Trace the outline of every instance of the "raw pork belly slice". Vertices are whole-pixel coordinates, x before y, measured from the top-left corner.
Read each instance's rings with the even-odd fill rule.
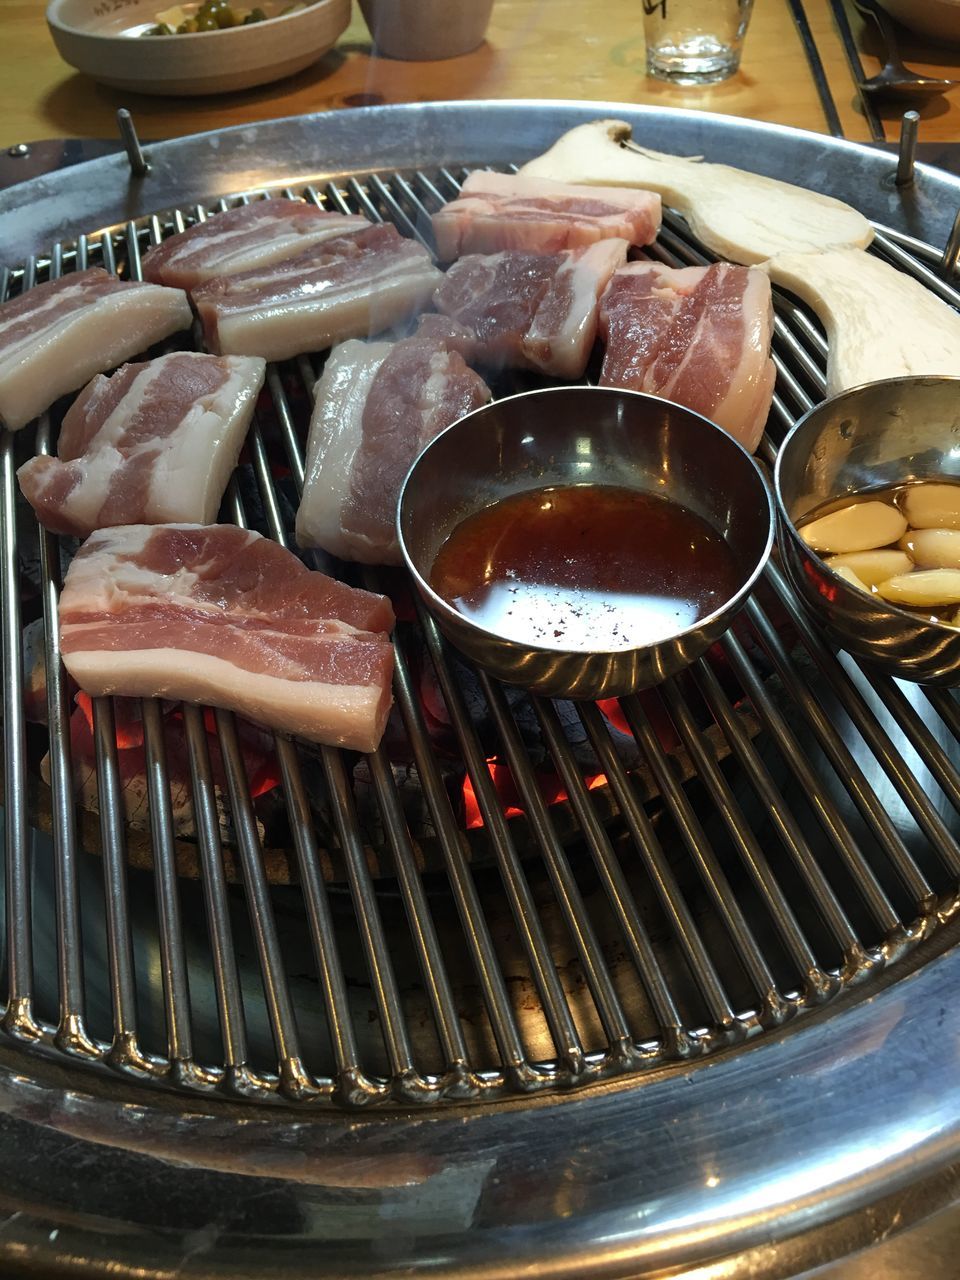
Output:
[[[634,245],[647,245],[655,239],[661,222],[661,197],[654,192],[573,185],[555,181],[481,170],[472,172],[463,184],[460,195],[433,215],[432,220],[440,261],[449,261],[467,253],[492,253],[508,249],[550,253],[585,246],[606,238],[622,238]]]
[[[769,282],[761,270],[726,264],[674,269],[656,263],[634,262],[616,271],[600,304],[600,327],[606,346],[600,384],[647,392],[681,403],[717,423],[752,453],[760,441],[771,403],[776,370],[770,358],[773,315]]]
[[[583,375],[597,331],[598,300],[616,268],[625,263],[628,241],[615,237],[587,247],[550,254],[508,251],[492,255],[468,255],[452,265],[434,296],[434,304],[440,312],[459,321],[476,335],[479,361],[494,366],[505,365],[535,369],[558,377],[577,378]]]
[[[220,353],[261,355],[270,360],[284,359],[304,352],[319,351],[347,338],[371,336],[407,319],[424,308],[443,277],[421,245],[400,235],[392,225],[376,225],[356,233],[333,238],[308,251],[263,269],[211,280],[193,290],[193,298],[203,323],[207,347]]]
[[[110,369],[177,331],[190,327],[193,317],[184,291],[135,282],[123,282],[103,269],[93,268],[41,284],[0,306],[0,417],[10,430],[20,429],[64,394],[84,385],[94,374]]]
[[[395,618],[386,598],[355,589],[306,568],[291,552],[254,532],[231,526],[143,525],[97,531],[84,543],[67,572],[58,610],[64,664],[83,691],[92,696],[121,695],[204,702],[238,712],[262,724],[329,745],[371,752],[379,743],[391,703],[392,650],[387,634]]]
[[[57,533],[84,536],[99,528],[136,523],[213,523],[226,486],[238,458],[264,377],[265,362],[260,358],[173,353],[145,363],[127,365],[108,378],[100,375],[87,386],[64,417],[56,458],[38,455],[17,471],[21,489],[45,527]]]
[[[278,198],[258,201],[217,214],[163,241],[143,257],[143,275],[147,281],[189,289],[212,277],[259,269],[296,255],[325,240],[370,226],[370,221],[362,216],[328,212],[305,202]]]
[[[491,399],[490,389],[453,348],[456,334],[448,342],[419,335],[396,343],[349,341],[332,350],[316,388],[316,401],[309,432],[305,486],[295,528],[300,546],[320,547],[340,557],[369,563],[399,564],[401,560],[395,526],[399,493],[407,471],[424,447],[445,427]]]

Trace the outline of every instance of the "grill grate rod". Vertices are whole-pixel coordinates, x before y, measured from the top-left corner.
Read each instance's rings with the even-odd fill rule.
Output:
[[[14,436],[5,430],[0,441],[0,481],[3,487],[0,508],[0,536],[2,540],[2,603],[4,710],[3,721],[4,757],[5,911],[5,943],[8,996],[2,1024],[7,1032],[20,1038],[35,1039],[40,1032],[33,1014],[33,943],[28,832],[25,732],[23,713],[23,674],[20,655],[21,631],[16,534]]]
[[[724,823],[768,911],[775,922],[788,953],[804,981],[803,999],[815,999],[825,986],[826,979],[787,899],[780,887],[736,797],[698,728],[688,706],[677,688],[676,680],[671,678],[660,688],[669,713],[709,790],[715,809]],[[773,983],[768,995],[770,1009],[777,1009],[779,998]]]
[[[710,1020],[724,1036],[734,1029],[736,1021],[731,1003],[674,876],[646,810],[638,800],[632,784],[604,729],[599,709],[587,703],[579,710],[599,761],[610,782],[636,849],[644,864],[689,969],[700,992]],[[604,829],[593,810],[583,780],[551,703],[535,698],[537,714],[552,755],[574,803],[598,871],[669,1045],[678,1055],[690,1052],[693,1047],[639,914],[630,889]]]
[[[628,1022],[602,957],[602,949],[540,791],[500,688],[485,673],[480,672],[481,684],[502,741],[506,758],[523,798],[525,813],[536,835],[557,898],[561,905],[568,930],[574,940],[579,958],[614,1056],[624,1063],[629,1063],[635,1055],[631,1042]]]
[[[635,738],[640,744],[652,769],[661,793],[669,805],[681,837],[726,930],[734,944],[739,958],[763,1004],[766,1013],[776,1019],[782,1016],[782,1004],[777,994],[775,980],[738,905],[727,878],[720,867],[705,831],[694,812],[688,796],[673,774],[648,716],[635,694],[619,700]]]
[[[873,715],[836,655],[829,650],[807,621],[778,570],[771,566],[766,574],[776,587],[779,600],[788,611],[792,625],[797,629],[805,647],[863,738],[870,748],[919,826],[953,876],[960,874],[960,849],[943,820],[889,736]],[[920,873],[904,863],[902,875],[911,879]]]
[[[442,690],[445,704],[452,721],[482,815],[492,842],[503,883],[550,1029],[559,1060],[574,1077],[585,1070],[583,1047],[569,1007],[564,997],[539,916],[517,856],[499,800],[493,788],[481,747],[445,658],[443,646],[436,625],[417,600],[418,616]]]
[[[879,804],[867,802],[869,788],[865,776],[818,699],[798,675],[774,630],[754,599],[745,608],[760,641],[784,684],[802,707],[822,749],[865,817],[881,840],[889,835],[891,847],[896,850],[899,844],[891,825],[885,822]],[[829,820],[842,841],[838,850],[851,873],[861,895],[883,930],[894,930],[899,923],[898,916],[848,826],[834,813]],[[801,775],[813,786],[817,785],[810,769],[804,763]],[[827,812],[822,790],[817,804]]]
[[[516,1016],[497,959],[488,923],[466,861],[460,831],[430,746],[413,686],[403,644],[395,642],[394,692],[409,739],[419,777],[437,830],[442,856],[473,967],[480,985],[497,1048],[506,1076],[521,1091],[535,1086],[539,1074],[526,1060]]]
[[[723,729],[737,759],[755,792],[761,799],[783,845],[794,862],[824,921],[844,955],[855,956],[862,952],[860,940],[848,916],[818,863],[810,845],[771,774],[768,765],[744,730],[722,690],[715,674],[706,659],[699,659],[693,670],[693,677],[711,712]]]
[[[734,672],[764,723],[777,747],[808,796],[814,813],[822,829],[841,860],[848,868],[861,894],[865,888],[856,881],[856,873],[862,861],[861,854],[846,823],[836,807],[827,798],[794,734],[781,716],[748,660],[741,643],[731,632],[719,642]],[[881,901],[877,913],[887,919],[892,917],[892,928],[898,920],[890,907]]]
[[[214,981],[222,1039],[226,1087],[232,1091],[244,1092],[249,1083],[247,1032],[222,860],[222,850],[215,796],[215,789],[203,716],[199,707],[183,704],[183,714],[191,777],[195,825],[201,861],[201,881],[208,932],[210,936]]]

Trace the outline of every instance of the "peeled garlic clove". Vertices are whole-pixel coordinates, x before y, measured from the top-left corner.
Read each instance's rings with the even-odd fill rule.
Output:
[[[875,500],[852,504],[813,521],[799,529],[800,535],[809,546],[818,551],[843,554],[880,548],[897,541],[907,529],[907,520],[897,507]]]
[[[847,573],[851,572],[859,580],[859,584],[867,589],[891,578],[911,572],[915,563],[905,551],[879,549],[877,550],[853,552],[828,558],[826,562],[830,568],[848,580]]]
[[[947,528],[925,528],[910,531],[901,538],[899,545],[912,559],[919,568],[960,568],[960,529],[956,530]]]
[[[960,529],[960,484],[922,483],[907,488],[902,500],[902,507],[910,526],[916,529],[935,528]]]
[[[829,561],[836,574],[849,584],[868,594],[872,594],[869,587],[866,582],[861,579],[854,570],[844,565],[835,566]]]
[[[879,584],[876,588],[882,597],[892,603],[912,607],[933,607],[960,603],[960,570],[939,568],[917,571],[895,577]]]

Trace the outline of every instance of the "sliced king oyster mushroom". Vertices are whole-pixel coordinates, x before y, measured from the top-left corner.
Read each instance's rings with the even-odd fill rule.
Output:
[[[874,236],[872,225],[854,208],[834,198],[801,187],[725,165],[706,162],[701,157],[679,157],[647,149],[633,140],[631,126],[623,121],[606,119],[579,126],[562,135],[547,152],[521,167],[521,174],[590,185],[637,187],[659,192],[665,202],[683,214],[694,234],[718,256],[740,264],[753,265],[782,252],[815,252],[836,248],[864,249]]]
[[[955,375],[960,373],[960,315],[923,285],[882,260],[851,248],[819,253],[782,253],[762,265],[774,284],[791,291],[815,311],[824,325],[828,342],[826,390],[829,396],[865,383],[906,375]]]

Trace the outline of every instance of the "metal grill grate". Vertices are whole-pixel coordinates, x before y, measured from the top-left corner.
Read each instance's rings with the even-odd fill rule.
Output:
[[[113,703],[93,705],[100,858],[83,851],[85,818],[74,797],[68,698],[55,627],[62,550],[16,503],[15,464],[33,443],[31,431],[0,438],[5,772],[5,1032],[38,1050],[187,1090],[341,1105],[497,1098],[632,1074],[751,1038],[877,974],[954,912],[960,859],[959,707],[952,694],[899,685],[827,650],[773,565],[738,626],[688,675],[619,705],[625,724],[618,740],[607,711],[515,697],[452,655],[425,614],[398,639],[395,697],[437,852],[428,866],[385,747],[367,761],[366,785],[387,843],[373,868],[359,817],[355,759],[276,736],[276,757],[295,873],[279,888],[272,878],[233,715],[182,708],[199,879],[182,878],[161,706],[142,703],[151,871],[131,866]],[[289,498],[300,496],[312,362],[304,358],[267,374],[274,416],[251,426],[245,473],[230,482],[225,517],[289,543]],[[784,430],[824,392],[825,342],[817,322],[786,297],[776,299],[777,394],[760,456],[770,463]],[[424,238],[432,209],[455,192],[462,174],[445,170],[355,178],[341,186],[290,192],[335,208],[393,220],[403,233]],[[61,272],[98,264],[137,278],[142,249],[207,213],[200,207],[78,239],[0,279],[3,297]],[[25,722],[21,643],[22,548],[39,537],[39,607],[43,615],[49,734],[48,839],[28,798],[47,795],[32,763],[37,731]],[[415,674],[426,655],[484,824],[486,860],[475,858],[426,721]],[[873,249],[955,304],[959,295],[932,271],[933,250],[882,230]],[[568,797],[564,821],[543,796],[528,745],[532,725]],[[654,252],[670,264],[706,261],[679,220],[669,216]],[[524,816],[507,818],[489,771],[490,735],[519,792]],[[210,742],[221,754],[226,794],[218,799]],[[36,427],[36,451],[51,450],[49,416]],[[603,809],[586,780],[605,776]],[[363,570],[362,586],[382,588],[379,572]],[[471,702],[480,699],[488,728],[480,732]],[[627,763],[617,745],[628,736],[637,758]],[[330,848],[342,872],[324,876]]]

